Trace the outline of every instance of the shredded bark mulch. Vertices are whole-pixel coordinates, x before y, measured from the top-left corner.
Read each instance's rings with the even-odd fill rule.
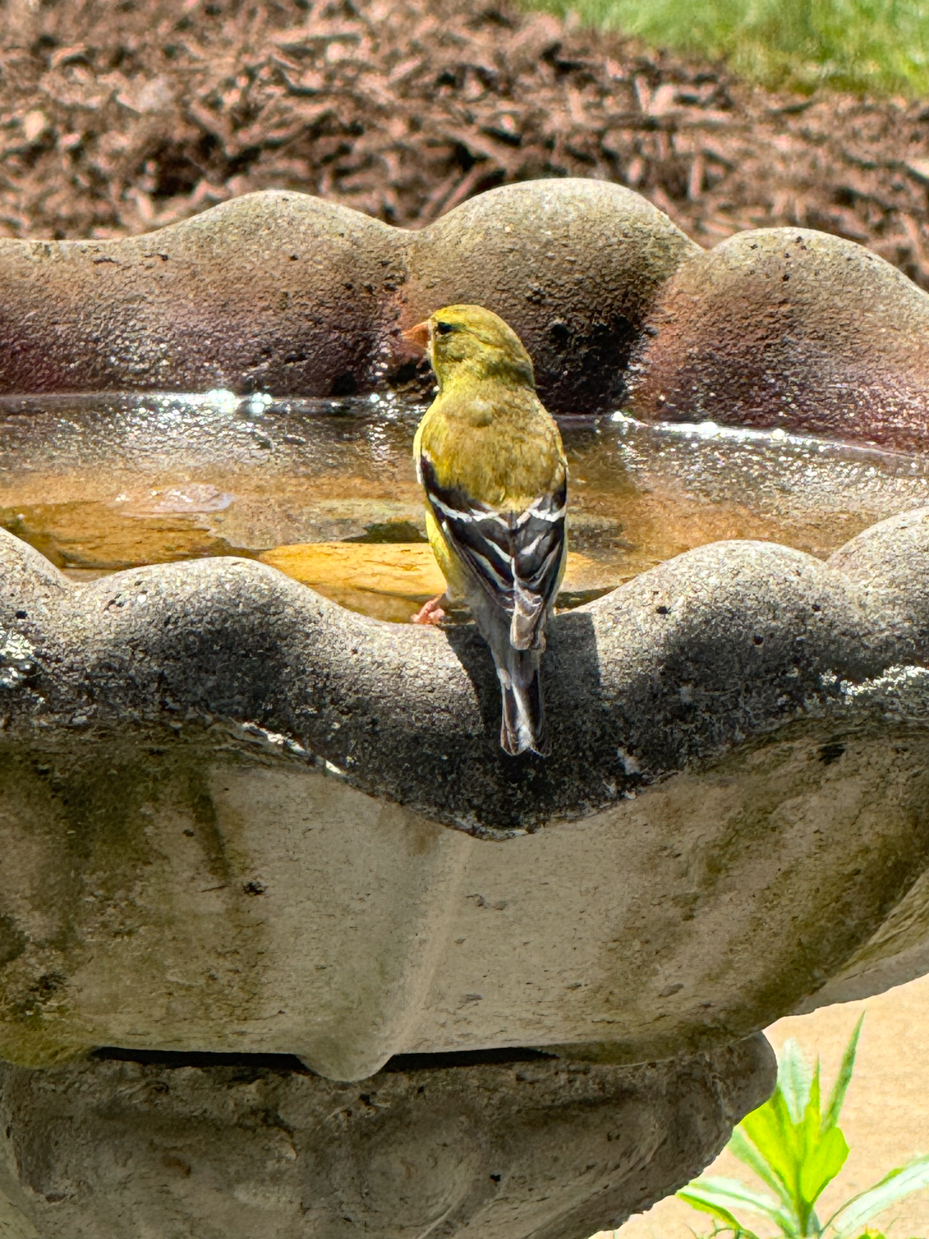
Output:
[[[630,41],[487,0],[155,0],[0,0],[0,236],[103,237],[147,231],[249,190],[279,186],[319,194],[399,225],[420,227],[475,194],[499,184],[546,176],[586,176],[616,181],[637,188],[705,246],[748,227],[788,225],[821,229],[867,244],[929,290],[929,102],[772,94],[739,81],[718,64],[646,52]]]

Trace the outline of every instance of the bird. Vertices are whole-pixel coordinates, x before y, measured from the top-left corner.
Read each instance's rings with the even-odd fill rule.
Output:
[[[532,361],[515,331],[495,313],[476,304],[446,305],[402,334],[407,342],[427,352],[439,390],[417,428],[412,451],[418,478],[424,490],[428,539],[448,586],[446,593],[429,601],[413,619],[418,623],[440,623],[445,599],[464,599],[491,651],[502,692],[501,748],[512,757],[528,751],[545,757],[548,743],[539,671],[548,622],[563,576],[566,557],[567,464],[558,427],[536,393]]]

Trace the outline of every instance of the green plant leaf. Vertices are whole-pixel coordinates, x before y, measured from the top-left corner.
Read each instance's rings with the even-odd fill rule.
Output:
[[[789,1039],[784,1044],[778,1069],[778,1085],[782,1093],[792,1120],[794,1124],[800,1124],[803,1120],[810,1098],[812,1075],[809,1065],[798,1043],[793,1039]]]
[[[733,1132],[727,1147],[728,1151],[750,1168],[767,1186],[777,1193],[784,1205],[792,1209],[793,1198],[791,1194],[744,1133],[740,1124]]]
[[[745,1236],[749,1239],[757,1239],[756,1235],[743,1224],[732,1211],[732,1207],[741,1205],[773,1221],[780,1227],[780,1212],[772,1199],[754,1192],[737,1180],[718,1178],[701,1178],[693,1181],[675,1194],[693,1207],[712,1215],[734,1229],[739,1236]]]
[[[817,1056],[811,1084],[809,1097],[804,1114],[804,1124],[810,1124],[812,1115],[816,1115],[817,1131],[821,1120],[821,1063]]]
[[[821,1124],[820,1099],[820,1062],[817,1058],[808,1098],[802,1121],[797,1127],[798,1192],[806,1201],[810,1199],[803,1188],[803,1169],[810,1157],[814,1156],[819,1143]]]
[[[774,1094],[736,1127],[727,1148],[777,1194],[777,1200],[736,1180],[711,1177],[697,1179],[678,1193],[681,1199],[715,1218],[714,1234],[731,1229],[736,1239],[758,1239],[740,1221],[736,1211],[746,1209],[775,1223],[783,1239],[822,1236],[831,1227],[831,1239],[884,1239],[866,1229],[868,1220],[912,1192],[929,1186],[929,1156],[918,1158],[886,1175],[880,1182],[844,1203],[823,1226],[814,1212],[815,1203],[846,1162],[850,1148],[837,1123],[854,1068],[863,1017],[858,1020],[844,1052],[838,1076],[822,1114],[820,1061],[812,1069],[795,1041],[785,1043]]]
[[[769,1100],[745,1117],[741,1125],[743,1131],[756,1147],[773,1174],[781,1181],[799,1217],[799,1165],[800,1143],[798,1130],[792,1119],[779,1084]]]
[[[865,1014],[863,1011],[857,1022],[844,1052],[838,1075],[828,1102],[822,1121],[823,1130],[836,1126],[840,1115],[849,1083],[853,1073],[858,1043]]]
[[[689,1184],[677,1194],[682,1197],[698,1196],[705,1206],[730,1213],[734,1207],[741,1206],[774,1222],[785,1236],[794,1236],[797,1232],[793,1219],[784,1212],[772,1198],[748,1187],[739,1180],[713,1176],[700,1178]],[[745,1232],[745,1226],[735,1218],[736,1224]]]
[[[826,1224],[834,1227],[836,1239],[846,1239],[857,1232],[872,1217],[905,1196],[929,1185],[929,1155],[910,1160],[906,1165],[892,1171],[871,1188],[853,1197],[836,1211]],[[841,1216],[841,1223],[835,1220]]]
[[[818,1108],[815,1116],[817,1129],[812,1144],[808,1146],[800,1168],[800,1192],[805,1202],[812,1206],[828,1184],[838,1174],[848,1157],[849,1147],[842,1131],[837,1127],[833,1126],[820,1135]]]
[[[745,1231],[734,1215],[725,1208],[703,1197],[695,1183],[679,1190],[675,1195],[696,1209],[709,1214],[717,1220],[725,1223],[725,1227],[733,1230],[736,1235],[752,1235],[752,1239],[759,1239],[750,1232]]]

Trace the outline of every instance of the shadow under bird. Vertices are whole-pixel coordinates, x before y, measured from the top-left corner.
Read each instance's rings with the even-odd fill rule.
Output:
[[[544,755],[548,747],[539,672],[540,656],[545,647],[545,630],[563,575],[567,552],[566,523],[567,466],[557,425],[537,396],[531,359],[515,332],[497,314],[477,305],[453,305],[442,309],[404,333],[404,339],[426,351],[438,382],[438,394],[417,428],[413,455],[426,500],[426,523],[430,543],[448,585],[447,593],[426,603],[413,622],[436,623],[445,617],[441,604],[446,597],[464,599],[491,651],[502,690],[501,746],[510,756],[529,751]]]

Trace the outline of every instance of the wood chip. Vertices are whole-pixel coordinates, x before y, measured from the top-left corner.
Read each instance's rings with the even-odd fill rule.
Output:
[[[111,0],[32,5],[0,0],[0,118],[0,236],[91,237],[138,232],[181,219],[234,194],[271,186],[320,193],[398,225],[417,227],[491,186],[544,176],[580,176],[619,181],[638,189],[705,245],[743,227],[787,225],[813,227],[860,239],[929,289],[929,121],[924,104],[823,93],[802,99],[745,85],[715,63],[644,49],[615,33],[586,31],[575,22],[509,7],[507,0],[476,7],[471,0],[275,0],[160,0],[114,8]]]

